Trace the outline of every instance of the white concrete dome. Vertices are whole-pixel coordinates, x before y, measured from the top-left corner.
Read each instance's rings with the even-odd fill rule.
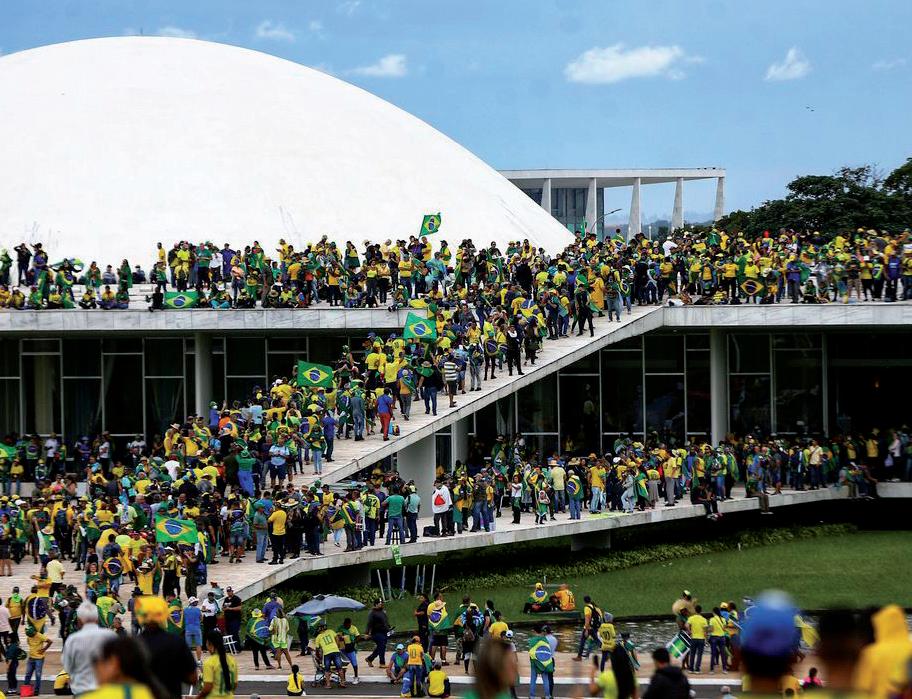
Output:
[[[0,57],[0,236],[6,248],[23,241],[43,241],[52,261],[64,256],[117,265],[124,258],[147,266],[159,240],[168,247],[179,239],[243,245],[257,239],[270,251],[281,237],[297,248],[326,234],[338,242],[404,238],[418,233],[423,214],[442,212],[441,237],[453,245],[468,236],[481,245],[525,239],[554,253],[573,239],[570,233],[506,179],[468,151],[421,120],[363,90],[314,69],[251,50],[197,40],[151,37],[120,37],[57,44]]]

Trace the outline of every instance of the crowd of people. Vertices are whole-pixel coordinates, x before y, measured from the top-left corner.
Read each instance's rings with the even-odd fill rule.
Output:
[[[912,238],[909,230],[892,233],[867,229],[832,234],[784,230],[751,240],[737,233],[709,229],[677,232],[658,242],[641,234],[626,242],[619,232],[600,241],[595,233],[577,232],[575,242],[557,255],[518,240],[501,251],[495,243],[480,249],[468,238],[452,249],[440,234],[373,243],[337,245],[326,238],[296,247],[282,239],[275,250],[267,250],[256,241],[243,246],[179,240],[169,248],[159,242],[149,273],[125,259],[116,268],[66,257],[54,263],[40,242],[14,246],[15,261],[5,249],[0,255],[0,306],[15,309],[70,308],[129,309],[133,284],[151,284],[151,309],[162,309],[165,291],[197,292],[191,304],[209,308],[306,308],[320,303],[349,308],[387,307],[392,310],[418,304],[453,310],[465,304],[483,312],[504,303],[507,292],[520,290],[545,311],[550,306],[572,313],[576,289],[582,279],[589,290],[583,304],[614,316],[633,303],[731,304],[736,303],[813,303],[912,299]]]

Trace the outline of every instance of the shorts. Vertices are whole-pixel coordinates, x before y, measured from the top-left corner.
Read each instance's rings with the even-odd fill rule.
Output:
[[[201,631],[197,631],[191,632],[187,631],[185,634],[185,640],[187,644],[190,648],[202,648],[202,638]]]
[[[442,646],[447,646],[448,638],[446,634],[434,634],[432,638],[432,645],[437,647]]]
[[[458,388],[458,381],[448,381],[447,384],[450,393],[455,393]]]
[[[343,667],[342,656],[341,652],[334,652],[324,656],[324,670],[329,671],[333,665],[340,671]]]
[[[353,668],[358,668],[357,656],[357,652],[354,650],[350,651],[344,651],[343,653],[345,657],[349,660],[349,662]]]
[[[236,533],[230,533],[230,545],[236,547],[243,546],[246,542],[246,537],[244,534]]]
[[[277,465],[270,463],[269,467],[269,471],[271,479],[284,480],[286,477],[287,469],[285,464]]]

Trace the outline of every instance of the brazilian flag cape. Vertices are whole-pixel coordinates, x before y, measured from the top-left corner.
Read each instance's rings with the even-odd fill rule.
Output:
[[[169,633],[180,634],[183,632],[183,624],[184,612],[179,600],[174,600],[169,606],[169,610],[167,620],[167,625],[166,629]]]
[[[529,650],[530,664],[539,672],[549,673],[554,671],[554,655],[549,642],[544,636],[534,636],[529,639]]]
[[[452,621],[447,612],[445,603],[441,603],[433,602],[428,609],[428,625],[430,630],[435,633],[446,630],[452,626]]]

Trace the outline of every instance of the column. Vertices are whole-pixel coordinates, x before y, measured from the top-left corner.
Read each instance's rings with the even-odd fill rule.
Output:
[[[457,459],[464,465],[467,459],[469,448],[469,433],[473,425],[473,416],[470,415],[453,423],[451,427],[452,460],[450,464],[443,464],[446,466],[452,466]]]
[[[724,186],[725,178],[720,176],[717,180],[714,213],[713,220],[717,221],[723,217],[724,213]]]
[[[551,178],[544,179],[542,190],[541,205],[550,217],[552,213]]]
[[[726,334],[720,329],[710,329],[710,387],[711,409],[711,440],[713,444],[717,444],[724,439],[727,432],[728,420],[728,390]]]
[[[591,231],[596,231],[598,222],[597,219],[597,182],[595,178],[591,178],[589,182],[588,191],[586,201],[586,210],[585,214],[586,224],[586,229],[584,233]]]
[[[212,388],[212,370],[211,359],[212,355],[211,338],[207,333],[197,332],[194,337],[195,357],[195,382],[196,414],[203,416],[208,420],[208,407],[213,395]]]
[[[419,495],[427,504],[432,494],[436,471],[436,443],[433,434],[399,450],[397,454],[397,470],[404,481],[414,480]],[[428,505],[423,511],[425,515],[431,510]]]
[[[676,181],[674,200],[674,206],[672,216],[672,227],[673,231],[680,230],[683,226],[683,185],[684,181],[682,177],[678,177]]]
[[[641,185],[641,178],[636,177],[633,182],[631,202],[629,211],[628,230],[628,240],[641,233],[640,189]]]

